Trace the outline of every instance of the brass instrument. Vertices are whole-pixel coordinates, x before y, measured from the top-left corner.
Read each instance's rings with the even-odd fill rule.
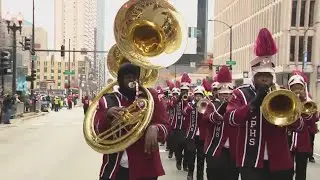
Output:
[[[111,48],[108,53],[107,60],[107,67],[111,75],[111,76],[115,77],[117,76],[117,72],[121,64],[125,63],[126,58],[123,55],[116,44],[114,44]],[[150,69],[140,68],[141,72],[140,73],[141,81],[145,87],[149,87],[153,85],[154,82],[156,82],[159,76],[159,71],[156,69]]]
[[[110,50],[108,56],[107,66],[112,76],[116,77],[119,67],[125,59],[141,67],[140,82],[144,86],[141,91],[146,94],[146,98],[139,98],[131,105],[123,110],[121,119],[116,119],[112,121],[110,126],[106,131],[98,133],[95,129],[95,116],[100,99],[107,93],[111,93],[118,85],[116,81],[109,83],[103,90],[99,92],[90,105],[85,117],[83,127],[83,131],[86,142],[90,147],[96,151],[104,154],[108,154],[122,151],[140,139],[150,122],[154,111],[154,103],[152,95],[145,86],[153,84],[157,79],[159,73],[158,69],[172,65],[181,57],[185,49],[187,42],[187,29],[178,13],[176,9],[166,1],[160,0],[129,0],[126,4],[121,7],[116,16],[114,27],[114,31],[116,43]],[[120,133],[121,131],[126,133]]]
[[[119,48],[123,55],[129,59],[134,59],[136,64],[147,69],[159,69],[172,65],[172,58],[175,62],[181,57],[185,50],[187,43],[188,37],[186,25],[176,9],[167,1],[161,0],[130,0],[120,8],[116,16],[114,26],[114,36]]]
[[[261,109],[264,117],[268,122],[274,125],[281,126],[286,126],[294,123],[300,116],[302,112],[302,104],[299,98],[295,93],[291,91],[286,89],[282,89],[277,85],[273,85],[270,89],[270,91],[265,97],[262,103]]]
[[[303,108],[302,113],[304,114],[311,115],[317,112],[317,104],[314,102],[310,100],[307,100],[307,101],[303,103]]]
[[[187,96],[186,94],[182,96],[182,99],[185,101],[189,100],[188,99],[188,94]]]
[[[196,108],[199,113],[204,114],[208,107],[209,106],[213,106],[212,102],[208,99],[207,98],[203,98],[197,102]]]

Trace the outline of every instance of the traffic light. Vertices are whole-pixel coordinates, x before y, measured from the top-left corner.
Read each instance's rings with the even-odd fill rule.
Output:
[[[9,74],[11,69],[10,54],[8,51],[2,51],[1,54],[1,70],[3,73],[4,74]]]
[[[65,46],[63,45],[61,45],[61,57],[64,57],[65,55]]]
[[[31,73],[31,75],[26,77],[26,81],[28,81],[32,82],[36,80],[36,70],[32,70]]]
[[[25,37],[24,42],[24,50],[30,50],[31,48],[31,39],[29,37]]]

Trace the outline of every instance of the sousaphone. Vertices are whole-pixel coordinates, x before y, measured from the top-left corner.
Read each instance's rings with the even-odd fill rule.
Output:
[[[139,82],[143,85],[142,89],[145,94],[145,98],[139,98],[122,112],[122,118],[111,121],[109,128],[102,132],[97,132],[95,126],[95,116],[99,101],[106,93],[112,92],[117,83],[115,80],[100,91],[89,107],[84,120],[83,131],[85,139],[89,146],[96,151],[104,154],[108,154],[122,151],[140,139],[146,129],[149,125],[153,114],[154,106],[153,98],[148,89],[143,86],[154,83],[158,73],[158,69],[167,67],[175,63],[183,54],[187,44],[187,29],[177,10],[168,2],[164,0],[130,0],[121,7],[116,16],[114,24],[114,33],[116,45],[110,50],[107,63],[110,73],[115,77],[121,62],[121,56],[123,56],[132,63],[141,67],[142,71]]]

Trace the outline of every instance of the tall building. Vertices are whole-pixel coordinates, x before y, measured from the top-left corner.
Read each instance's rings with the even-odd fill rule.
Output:
[[[105,45],[104,47],[105,41],[104,42],[105,35],[105,25],[106,17],[105,19],[106,13],[106,7],[105,0],[97,0],[97,20],[96,39],[96,50],[101,51],[105,51]],[[98,72],[98,87],[101,88],[106,84],[106,62],[105,60],[106,54],[102,53],[97,53],[96,56],[96,61],[97,67],[96,72]]]
[[[303,70],[309,77],[309,88],[314,99],[320,102],[320,92],[315,90],[320,87],[319,80],[320,66],[320,0],[266,0],[262,1],[252,0],[215,0],[214,7],[214,19],[224,22],[232,27],[232,60],[237,62],[233,69],[233,78],[241,85],[244,73],[242,73],[250,70],[249,61],[254,58],[253,49],[254,42],[260,29],[266,27],[272,32],[279,49],[275,59],[276,63],[277,83],[286,85],[291,73],[295,69],[302,70],[303,63],[305,68]],[[230,35],[230,31],[228,27],[222,23],[214,22],[214,63],[221,64],[225,64],[228,59],[229,61],[230,47],[229,39]]]
[[[95,46],[95,29],[97,26],[97,0],[55,0],[55,48],[60,50],[61,45],[65,45],[65,49],[76,50],[94,50]],[[65,57],[58,60],[60,54],[56,53],[54,56],[56,61],[57,60],[67,65],[66,70],[62,72],[61,77],[65,82],[64,86],[68,84],[69,75],[64,76],[63,72],[71,73],[70,78],[70,83],[71,87],[78,87],[81,83],[79,78],[85,77],[85,81],[87,80],[89,75],[92,71],[91,69],[87,69],[84,65],[88,60],[93,67],[94,61],[94,53],[79,54],[81,53],[65,53]]]

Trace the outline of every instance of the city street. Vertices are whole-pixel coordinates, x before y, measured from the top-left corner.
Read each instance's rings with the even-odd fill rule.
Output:
[[[0,125],[0,180],[23,180],[27,179],[38,180],[97,180],[101,161],[101,155],[92,150],[84,141],[82,130],[83,113],[81,108],[76,108],[72,110],[64,109],[57,113],[52,111],[47,115],[23,121],[10,125]],[[174,180],[172,179],[182,180],[186,179],[186,172],[176,170],[174,160],[168,160],[167,156],[167,152],[161,149],[162,160],[166,170],[166,176],[160,178],[160,180]],[[320,168],[320,158],[317,164],[309,164],[308,175],[308,180],[318,180],[317,175]],[[320,141],[319,136],[317,141]]]

